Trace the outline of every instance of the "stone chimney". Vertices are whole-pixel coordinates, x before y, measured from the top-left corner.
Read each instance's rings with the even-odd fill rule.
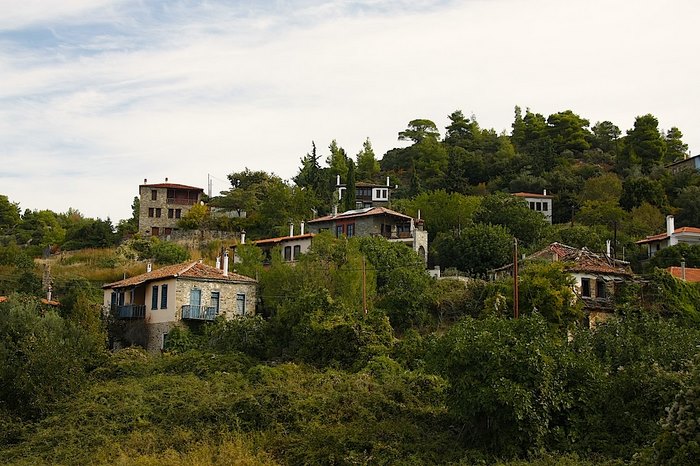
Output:
[[[229,251],[225,251],[224,253],[223,266],[223,274],[225,277],[228,276],[229,259],[228,252]]]
[[[305,222],[303,221],[301,221],[300,226],[300,235],[304,235],[305,233]]]

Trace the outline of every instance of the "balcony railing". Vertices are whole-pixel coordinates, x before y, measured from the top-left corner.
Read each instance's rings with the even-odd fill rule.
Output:
[[[144,305],[128,304],[130,305],[123,305],[115,307],[117,317],[121,319],[144,319],[145,315],[146,306]]]
[[[166,201],[167,204],[188,205],[193,205],[199,202],[195,199],[173,198],[167,198]]]
[[[215,307],[207,306],[187,305],[183,305],[181,309],[181,313],[182,319],[197,320],[213,321],[217,315],[217,311]]]

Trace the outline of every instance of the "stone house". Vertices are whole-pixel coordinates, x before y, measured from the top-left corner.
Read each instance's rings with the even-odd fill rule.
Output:
[[[592,327],[610,317],[614,311],[615,295],[621,285],[634,277],[629,262],[618,260],[611,257],[609,252],[602,254],[595,253],[585,248],[579,249],[556,242],[524,258],[523,262],[538,260],[550,262],[565,262],[564,270],[572,276],[574,280],[573,290],[578,299],[582,301],[587,324]],[[492,280],[506,276],[512,276],[513,270],[513,264],[509,264],[503,267],[489,271],[489,275]]]
[[[642,240],[635,242],[638,244],[647,246],[647,254],[649,258],[662,249],[679,244],[683,243],[691,245],[696,244],[700,244],[700,228],[692,227],[687,227],[675,228],[675,221],[672,215],[666,216],[666,232],[655,235],[649,236]]]
[[[700,171],[700,155],[695,155],[697,156],[688,157],[682,160],[676,161],[666,166],[667,169],[674,173],[687,169],[696,170]]]
[[[308,221],[308,228],[311,233],[319,233],[325,230],[332,232],[336,237],[345,236],[349,238],[355,236],[381,236],[392,242],[400,242],[412,248],[427,264],[428,242],[428,234],[423,227],[423,221],[394,211],[384,207],[368,207],[322,217]]]
[[[202,188],[172,183],[166,178],[164,183],[147,184],[147,178],[139,187],[140,208],[139,213],[139,233],[143,236],[155,236],[168,237],[176,231],[178,221],[196,204],[200,203],[204,192]]]
[[[104,307],[114,325],[110,330],[111,346],[115,348],[136,343],[151,352],[163,349],[169,331],[176,326],[195,324],[213,320],[219,315],[228,319],[256,314],[257,283],[254,279],[228,271],[228,256],[225,256],[223,269],[206,265],[198,261],[190,261],[153,270],[149,269],[146,273],[104,285]]]

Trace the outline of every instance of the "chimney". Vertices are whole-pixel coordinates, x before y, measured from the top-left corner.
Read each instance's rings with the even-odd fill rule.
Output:
[[[144,178],[144,184],[147,184],[147,180],[148,179]]]
[[[150,273],[152,270],[152,265],[149,261],[149,263],[147,263],[147,273]]]
[[[301,221],[300,226],[300,235],[304,235],[305,231],[305,222],[303,221]]]
[[[671,214],[666,217],[666,233],[669,237],[672,236],[672,235],[675,230],[675,223],[674,218]]]
[[[333,205],[333,210],[332,212],[335,217],[338,213],[338,205],[336,204]]]
[[[683,281],[686,281],[686,263],[684,257],[681,261],[681,277]]]
[[[219,269],[221,268],[221,260],[220,256],[217,256],[216,259],[216,268]]]
[[[338,175],[340,174],[336,175],[336,185],[338,185],[338,187],[341,183],[340,175]]]
[[[611,240],[607,239],[609,240],[606,240],[606,254],[609,258],[611,255]]]
[[[543,195],[547,196],[545,195],[547,195],[547,191],[545,188],[543,191]]]
[[[422,210],[418,209],[417,214],[417,219],[419,219],[420,221],[421,217],[421,211]]]
[[[389,187],[390,185],[390,178],[388,175],[386,178],[386,186]]]
[[[168,177],[165,177],[165,181],[167,184],[168,180]]]
[[[246,231],[244,230],[242,230],[240,234],[240,244],[245,244],[246,235]]]
[[[290,222],[289,225],[289,235],[290,237],[294,236],[294,226],[293,222]]]
[[[228,276],[228,272],[229,260],[228,251],[225,251],[224,253],[223,266],[223,274],[225,277]]]

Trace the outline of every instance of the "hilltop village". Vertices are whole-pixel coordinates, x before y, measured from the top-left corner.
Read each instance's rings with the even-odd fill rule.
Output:
[[[413,119],[397,137],[408,144],[377,157],[368,138],[357,155],[348,155],[335,139],[321,152],[313,143],[292,180],[252,168],[226,174],[230,187],[219,194],[186,180],[144,178],[134,189],[131,218],[119,221],[86,218],[78,211],[23,210],[8,197],[0,194],[0,416],[3,420],[0,455],[16,463],[71,463],[143,460],[144,464],[336,464],[692,464],[700,460],[696,408],[700,376],[700,155],[691,156],[678,128],[661,131],[654,115],[639,116],[625,134],[610,121],[592,123],[569,110],[546,116],[516,107],[511,133],[500,134],[455,110],[442,131],[429,119]]]

